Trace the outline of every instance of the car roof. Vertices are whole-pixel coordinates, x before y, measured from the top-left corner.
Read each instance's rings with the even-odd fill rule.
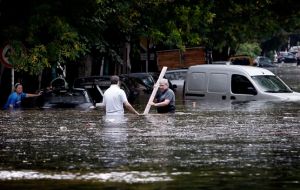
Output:
[[[300,46],[292,46],[291,48],[290,46],[289,52],[296,52],[300,50]]]
[[[282,51],[280,52],[278,53],[282,55],[293,54],[291,52]]]
[[[136,77],[143,76],[151,76],[151,73],[145,72],[137,72],[139,73],[133,73],[124,74],[122,75],[134,76],[138,76]]]
[[[269,60],[269,57],[263,56],[258,56],[255,58],[268,58]]]
[[[199,65],[191,66],[189,69],[189,71],[196,70],[200,69],[204,71],[215,71],[234,72],[241,72],[247,74],[251,76],[264,75],[274,75],[272,72],[266,69],[261,68],[252,66],[231,65],[214,65],[202,64],[204,65]]]
[[[224,64],[222,65],[228,65],[232,64],[231,61],[213,61],[212,64],[222,64],[220,65]]]
[[[168,72],[176,72],[183,71],[184,72],[188,70],[188,68],[184,68],[186,69],[172,69],[165,71]]]

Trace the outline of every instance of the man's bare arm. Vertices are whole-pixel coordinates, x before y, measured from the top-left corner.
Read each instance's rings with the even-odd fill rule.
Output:
[[[136,114],[139,115],[139,114],[132,106],[129,102],[125,102],[124,104],[127,109],[131,112]]]

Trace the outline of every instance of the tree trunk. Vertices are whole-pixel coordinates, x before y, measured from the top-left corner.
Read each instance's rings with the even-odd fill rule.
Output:
[[[130,73],[131,71],[130,53],[131,50],[130,37],[127,37],[127,42],[124,43],[123,59],[123,73]]]
[[[42,89],[41,88],[42,78],[42,73],[44,72],[41,72],[38,77],[38,90]]]
[[[85,60],[81,62],[83,63],[80,64],[79,73],[78,72],[79,76],[80,77],[84,77],[91,76],[92,66],[92,58],[89,54],[88,56],[86,56]]]
[[[102,57],[100,69],[100,76],[103,76],[104,64],[104,57]]]

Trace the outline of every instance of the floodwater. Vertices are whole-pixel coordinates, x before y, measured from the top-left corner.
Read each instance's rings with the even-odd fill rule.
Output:
[[[276,189],[300,189],[300,102],[263,102],[257,101],[240,103],[224,102],[183,102],[180,98],[177,102],[177,112],[173,115],[158,115],[151,109],[151,114],[142,116],[126,114],[122,121],[104,117],[101,109],[88,111],[82,110],[27,110],[12,112],[1,112],[0,130],[0,189],[126,189],[130,190],[185,189],[242,189],[246,190],[259,189],[271,190]],[[300,91],[300,69],[293,66],[276,68],[276,72],[293,88]],[[141,104],[134,106],[142,113],[145,106]]]

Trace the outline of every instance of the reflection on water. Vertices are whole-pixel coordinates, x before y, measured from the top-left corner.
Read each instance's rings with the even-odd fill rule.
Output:
[[[36,171],[0,171],[0,175],[2,180],[38,180],[42,179],[53,180],[85,180],[105,182],[115,182],[138,183],[145,183],[161,181],[171,181],[170,176],[174,175],[178,175],[179,173],[172,173],[169,176],[165,173],[137,172],[139,171],[123,172],[98,173],[79,174],[81,173],[70,173],[66,172],[62,173],[44,173]],[[182,175],[185,173],[180,173]]]
[[[189,101],[182,103],[181,101],[177,103],[177,114],[164,115],[155,114],[155,110],[151,110],[151,114],[142,116],[128,114],[121,120],[109,119],[104,116],[103,110],[80,111],[76,110],[31,110],[12,112],[1,112],[0,160],[0,189],[53,189],[299,189],[300,177],[300,102],[270,102],[266,101],[238,102],[205,102]],[[145,106],[137,106],[141,113]]]

